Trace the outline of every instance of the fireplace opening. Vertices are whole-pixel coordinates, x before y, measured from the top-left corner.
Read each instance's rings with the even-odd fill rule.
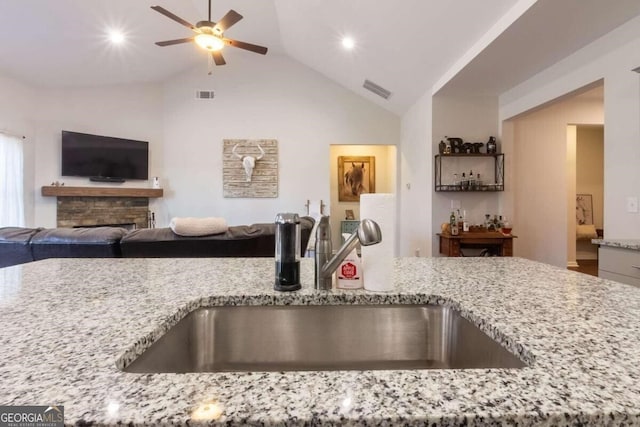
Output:
[[[126,229],[128,231],[132,231],[137,229],[137,225],[134,223],[122,223],[118,224],[106,224],[84,225],[74,225],[73,228],[86,228],[107,227],[118,227]]]

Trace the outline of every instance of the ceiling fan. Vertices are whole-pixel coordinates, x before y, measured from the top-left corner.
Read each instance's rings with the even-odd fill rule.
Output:
[[[162,47],[167,46],[191,42],[195,42],[197,45],[211,53],[211,56],[216,65],[225,65],[226,63],[221,52],[222,48],[227,45],[243,49],[264,55],[269,50],[265,47],[224,37],[224,32],[243,18],[243,16],[233,10],[229,10],[217,23],[211,21],[211,0],[209,0],[208,20],[198,22],[194,25],[179,17],[160,6],[151,6],[152,9],[181,24],[187,27],[196,33],[194,36],[185,38],[156,42],[155,44]]]

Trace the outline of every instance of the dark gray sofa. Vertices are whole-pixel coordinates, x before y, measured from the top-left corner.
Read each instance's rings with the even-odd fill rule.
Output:
[[[5,227],[0,229],[0,268],[33,261],[33,257],[30,244],[32,238],[40,229],[17,227]]]
[[[79,258],[126,257],[273,257],[275,252],[275,223],[231,226],[225,233],[195,237],[185,237],[176,235],[168,228],[128,230],[117,227],[35,229],[31,228],[11,227],[0,228],[0,268],[41,259],[66,257]],[[315,221],[310,217],[301,217],[301,256],[303,256]]]
[[[190,237],[178,236],[168,228],[150,229],[139,229],[131,232],[124,236],[120,243],[123,257],[273,257],[275,250],[275,223],[232,226],[224,233],[208,236]],[[313,218],[309,217],[300,218],[301,225],[301,256],[303,256],[314,224]]]
[[[38,260],[50,258],[103,258],[121,257],[120,241],[127,233],[127,229],[116,227],[95,227],[93,228],[65,228],[43,229],[36,233],[31,240],[32,255],[34,260]]]

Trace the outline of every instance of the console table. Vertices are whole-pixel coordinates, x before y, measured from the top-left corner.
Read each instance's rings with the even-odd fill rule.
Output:
[[[456,257],[463,256],[461,250],[465,248],[495,248],[498,256],[513,256],[513,238],[518,237],[513,235],[506,235],[499,232],[462,232],[456,236],[446,233],[438,233],[439,239],[439,249],[440,253],[450,257]]]

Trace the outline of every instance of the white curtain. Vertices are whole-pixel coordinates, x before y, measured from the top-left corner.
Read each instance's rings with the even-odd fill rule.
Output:
[[[23,180],[23,144],[22,140],[16,137],[0,134],[0,227],[9,226],[24,226],[24,203]]]

